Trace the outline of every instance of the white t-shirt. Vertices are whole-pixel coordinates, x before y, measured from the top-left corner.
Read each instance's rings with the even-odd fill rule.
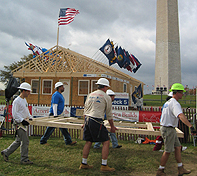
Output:
[[[13,101],[12,112],[12,114],[14,119],[17,123],[21,123],[24,119],[28,118],[28,120],[31,116],[31,115],[28,108],[28,104],[25,98],[24,99],[19,96]]]
[[[182,113],[182,109],[180,104],[179,103],[175,98],[172,98],[166,102],[163,107],[160,123],[161,126],[168,126],[177,127],[178,125],[178,119],[179,121],[178,115]]]

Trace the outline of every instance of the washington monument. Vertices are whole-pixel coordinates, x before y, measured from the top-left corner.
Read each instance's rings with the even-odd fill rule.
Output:
[[[166,87],[168,91],[169,90],[172,84],[176,82],[181,83],[181,71],[180,52],[179,31],[178,9],[178,0],[157,0],[157,8],[156,29],[156,49],[155,70],[155,90],[157,86],[158,87]]]

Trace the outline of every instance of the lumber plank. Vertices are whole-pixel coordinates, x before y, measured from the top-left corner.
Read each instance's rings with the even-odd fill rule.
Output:
[[[152,123],[148,122],[146,122],[147,128],[149,130],[154,131],[154,127],[153,129]]]
[[[84,120],[83,119],[79,119],[72,117],[68,117],[66,118],[62,116],[55,118],[52,116],[49,117],[33,118],[33,120],[28,122],[31,124],[29,125],[42,126],[48,126],[62,128],[77,129],[81,130],[81,135],[80,137],[82,140],[83,136],[83,131],[82,126],[84,122]],[[115,126],[117,127],[118,131],[115,132],[120,133],[134,134],[143,135],[147,135],[160,136],[162,132],[154,130],[152,123],[148,122],[144,124],[140,124],[129,122],[114,122]],[[181,138],[184,138],[184,134],[180,129],[176,128],[177,136]],[[104,123],[107,129],[110,130],[110,126],[107,120],[105,120]]]

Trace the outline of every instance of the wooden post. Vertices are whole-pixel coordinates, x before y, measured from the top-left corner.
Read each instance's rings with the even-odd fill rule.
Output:
[[[80,135],[80,139],[83,140],[83,130],[84,132],[83,128],[81,128]]]
[[[58,47],[59,37],[59,26],[58,24],[57,35],[57,49],[58,51]]]
[[[72,106],[72,102],[73,90],[73,77],[71,77],[71,87],[70,100],[70,106]]]
[[[40,94],[40,83],[41,77],[39,77],[39,81],[38,90],[38,104],[39,106]]]

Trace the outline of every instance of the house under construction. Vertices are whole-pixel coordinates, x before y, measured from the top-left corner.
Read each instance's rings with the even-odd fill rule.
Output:
[[[65,99],[65,105],[76,105],[83,106],[87,95],[91,92],[97,89],[97,85],[95,84],[99,78],[104,77],[108,79],[110,83],[110,88],[115,92],[124,92],[129,93],[130,97],[132,93],[139,84],[142,84],[143,88],[144,83],[114,68],[93,59],[87,57],[75,52],[60,46],[55,46],[41,54],[12,71],[14,77],[22,79],[31,84],[32,88],[32,92],[28,97],[28,103],[33,104],[50,104],[51,96],[55,91],[54,87],[55,83],[59,81],[63,82],[66,90],[62,93]],[[131,106],[131,99],[129,103]]]

